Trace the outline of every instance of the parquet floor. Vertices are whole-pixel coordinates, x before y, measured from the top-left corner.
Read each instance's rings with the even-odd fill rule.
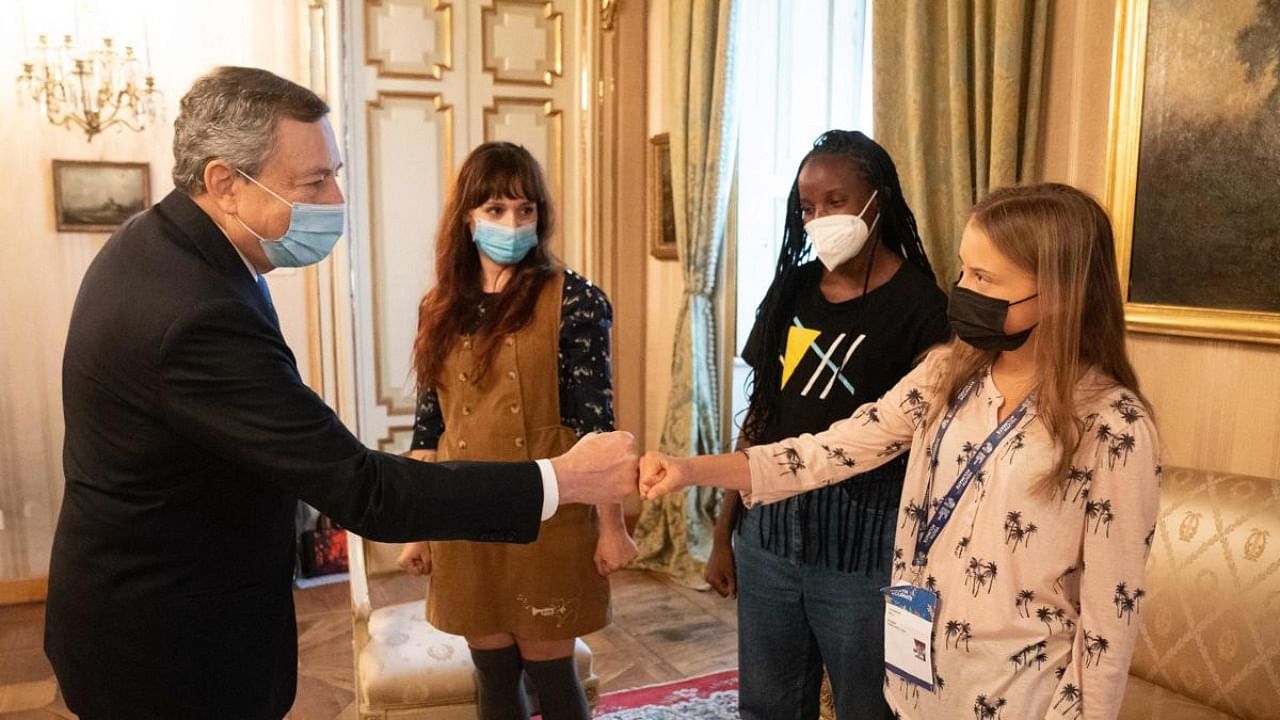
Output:
[[[733,601],[680,587],[663,575],[625,570],[613,576],[614,621],[611,626],[588,637],[604,692],[652,684],[736,667],[736,613]],[[343,583],[295,591],[299,637],[300,667],[297,698],[289,720],[355,720],[349,599],[347,584]],[[41,648],[44,618],[43,604],[0,607],[0,717],[4,720],[48,720],[74,717],[61,702],[51,670]],[[400,576],[375,581],[371,589],[375,606],[424,598],[425,579]]]

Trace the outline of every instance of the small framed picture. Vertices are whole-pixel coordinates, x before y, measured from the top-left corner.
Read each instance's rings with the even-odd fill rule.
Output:
[[[648,179],[650,251],[654,258],[666,260],[678,258],[674,212],[669,137],[666,132],[651,137],[650,142],[647,174]]]
[[[53,160],[53,178],[57,232],[112,232],[128,218],[150,206],[149,163],[129,163]]]

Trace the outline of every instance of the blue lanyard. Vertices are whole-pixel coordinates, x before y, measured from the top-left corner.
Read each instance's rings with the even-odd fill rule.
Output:
[[[1020,423],[1034,400],[1034,395],[1028,395],[1011,414],[993,430],[983,443],[972,455],[948,492],[941,501],[932,519],[927,523],[919,523],[913,564],[920,567],[927,566],[927,556],[935,541],[949,521],[960,499],[987,460],[1009,432]],[[978,382],[976,377],[968,382],[957,395],[940,424],[931,448],[929,485],[930,491],[922,501],[926,509],[926,513],[939,459],[940,447],[944,436],[958,411],[970,397]]]

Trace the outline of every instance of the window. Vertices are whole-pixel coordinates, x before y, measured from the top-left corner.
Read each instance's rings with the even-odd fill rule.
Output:
[[[755,0],[742,4],[738,38],[739,120],[736,292],[736,324],[731,403],[734,439],[745,417],[749,369],[740,357],[760,303],[772,280],[781,242],[787,200],[798,164],[821,133],[831,128],[858,129],[871,135],[870,30],[870,0]]]

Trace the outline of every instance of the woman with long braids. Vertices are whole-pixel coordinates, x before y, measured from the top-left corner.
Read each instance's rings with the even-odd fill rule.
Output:
[[[421,460],[524,460],[560,454],[588,432],[613,430],[610,348],[611,308],[605,293],[559,263],[548,249],[553,227],[552,202],[541,168],[525,147],[498,141],[478,146],[463,163],[444,209],[436,239],[436,284],[421,301],[414,359],[420,397],[411,456]],[[399,563],[409,574],[432,574],[427,610],[429,622],[446,632],[466,637],[477,672],[481,720],[528,720],[522,677],[527,675],[537,693],[542,717],[548,720],[585,720],[591,716],[573,659],[576,638],[605,627],[610,619],[610,590],[607,575],[632,561],[637,551],[624,525],[621,504],[598,506],[566,505],[540,527],[537,540],[529,545],[471,542],[412,543],[404,547]]]
[[[738,447],[742,448],[821,430],[887,391],[908,372],[924,351],[949,337],[945,297],[937,287],[891,158],[882,147],[860,132],[833,130],[823,134],[802,161],[789,196],[781,251],[774,279],[758,311],[742,357],[754,370],[749,406]],[[740,710],[744,719],[817,718],[823,665],[829,671],[838,719],[883,716],[882,588],[889,581],[896,513],[905,468],[905,458],[868,474],[865,482],[838,484],[770,506],[743,511],[737,492],[725,493],[706,578],[721,595],[738,594]]]

